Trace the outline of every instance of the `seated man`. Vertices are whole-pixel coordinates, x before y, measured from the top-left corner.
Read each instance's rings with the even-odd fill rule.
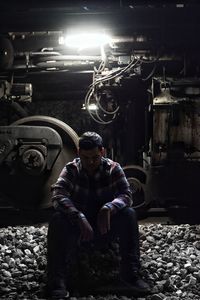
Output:
[[[53,195],[52,199],[54,207],[56,211],[50,222],[48,232],[48,282],[49,292],[53,299],[64,297],[69,294],[67,288],[66,266],[70,261],[80,242],[86,242],[93,241],[97,236],[102,238],[116,236],[119,238],[120,253],[121,258],[120,265],[120,275],[121,281],[125,284],[135,288],[139,292],[144,293],[149,292],[149,286],[140,278],[139,273],[140,263],[138,227],[135,210],[131,208],[132,200],[132,196],[129,185],[122,168],[118,163],[104,157],[104,151],[102,138],[96,132],[86,132],[79,138],[79,157],[68,163],[63,169],[57,181],[53,187]]]

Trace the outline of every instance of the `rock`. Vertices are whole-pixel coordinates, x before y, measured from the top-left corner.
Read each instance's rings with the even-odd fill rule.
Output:
[[[172,225],[150,224],[150,225],[139,225],[141,250],[141,274],[146,281],[148,281],[152,289],[151,294],[143,298],[141,297],[137,300],[195,300],[200,299],[200,244],[199,240],[200,236],[200,225],[192,226],[187,224],[179,225]],[[12,300],[16,299],[31,300],[45,299],[44,295],[44,291],[46,276],[46,244],[47,226],[20,226],[10,227],[0,229],[0,299]],[[112,280],[118,276],[119,254],[119,244],[113,243],[110,249],[105,250],[101,252],[96,250],[91,245],[90,254],[83,249],[80,262],[81,272],[78,273],[78,277],[85,268],[86,271],[82,279],[86,283],[92,280],[96,283],[106,282]],[[130,300],[134,298],[126,296],[106,295],[106,297],[100,295],[94,297],[93,295],[81,297],[75,291],[70,300]]]
[[[166,297],[162,294],[154,294],[151,299],[152,300],[162,300]]]
[[[170,263],[167,263],[167,268],[172,268],[173,267],[173,263],[172,262],[168,262]]]
[[[200,241],[195,241],[194,244],[193,244],[196,249],[200,250]]]
[[[195,285],[197,283],[197,279],[195,277],[191,276],[189,282],[190,287],[191,285]]]

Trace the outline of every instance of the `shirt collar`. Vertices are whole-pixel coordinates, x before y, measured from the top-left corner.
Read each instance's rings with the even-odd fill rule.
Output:
[[[104,164],[105,158],[103,157],[102,156],[101,161],[99,167],[96,171],[94,175],[95,179],[97,177],[99,177],[99,175],[104,169]],[[83,168],[81,161],[80,157],[79,159],[78,157],[76,160],[76,163],[78,171],[87,175],[87,174]]]

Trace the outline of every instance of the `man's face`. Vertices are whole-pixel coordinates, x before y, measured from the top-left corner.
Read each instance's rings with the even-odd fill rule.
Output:
[[[101,150],[97,147],[90,150],[85,150],[81,149],[79,150],[79,154],[83,167],[88,173],[92,175],[99,166],[101,162],[101,159],[104,153],[104,149],[102,148]]]

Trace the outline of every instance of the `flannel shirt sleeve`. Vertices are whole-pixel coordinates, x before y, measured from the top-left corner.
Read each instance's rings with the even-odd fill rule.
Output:
[[[119,210],[125,207],[130,207],[132,204],[132,191],[130,190],[130,186],[128,182],[124,172],[120,164],[116,163],[115,167],[112,170],[111,174],[112,178],[112,182],[113,188],[115,192],[115,198],[110,202],[108,202],[105,204],[106,206],[111,208],[113,206],[118,210]]]
[[[72,215],[79,213],[78,209],[75,206],[71,198],[74,186],[73,183],[73,179],[75,175],[74,172],[76,171],[66,166],[65,166],[61,172],[58,178],[56,183],[52,186],[52,202],[55,209],[64,213],[69,216]]]

